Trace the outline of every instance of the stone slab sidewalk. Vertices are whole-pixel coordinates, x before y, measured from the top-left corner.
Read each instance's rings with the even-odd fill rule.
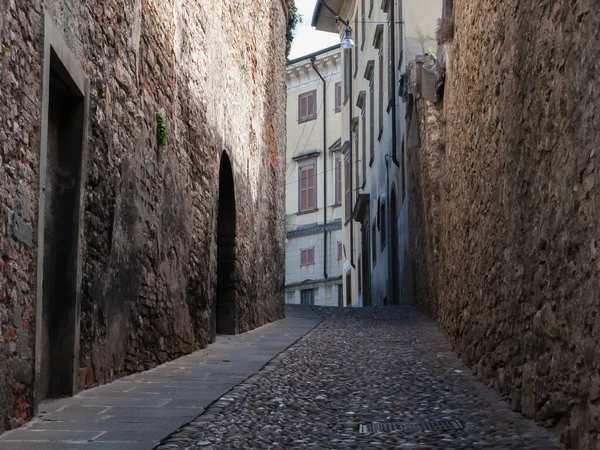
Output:
[[[204,349],[160,366],[152,370],[125,377],[110,384],[85,391],[71,398],[53,401],[40,405],[40,414],[25,427],[0,435],[0,450],[79,450],[84,449],[107,450],[152,450],[165,438],[182,426],[192,421],[210,405],[235,386],[262,369],[271,360],[315,327],[322,319],[308,307],[287,305],[286,318],[241,335],[233,336],[218,336],[217,342]]]

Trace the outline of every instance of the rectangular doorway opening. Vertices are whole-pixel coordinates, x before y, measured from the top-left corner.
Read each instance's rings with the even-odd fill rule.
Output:
[[[40,399],[73,395],[75,387],[75,370],[78,364],[78,256],[83,146],[85,115],[85,98],[56,53],[51,48],[49,70],[46,148],[46,158],[41,160],[40,171],[45,171],[45,181],[42,187],[44,200],[43,209],[40,213],[40,226],[43,230],[43,246],[39,249],[43,254],[41,293],[41,318],[38,322],[40,327],[39,370],[37,383],[38,395]]]

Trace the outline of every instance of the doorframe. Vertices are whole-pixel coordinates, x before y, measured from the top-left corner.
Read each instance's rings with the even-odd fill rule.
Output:
[[[43,312],[44,236],[45,230],[45,214],[46,194],[45,190],[47,170],[48,136],[49,120],[50,72],[53,58],[61,64],[59,68],[64,81],[74,91],[78,91],[83,98],[83,130],[82,134],[80,178],[78,187],[79,193],[79,201],[77,214],[78,220],[77,228],[79,232],[76,250],[76,298],[74,332],[74,346],[72,384],[72,394],[77,393],[78,387],[81,289],[82,271],[81,250],[83,239],[83,229],[79,226],[83,223],[84,203],[84,189],[86,176],[89,111],[89,97],[90,90],[89,79],[82,68],[80,60],[75,57],[47,11],[44,17],[44,42],[42,96],[42,109],[40,133],[40,143],[38,185],[38,212],[37,245],[35,358],[34,379],[34,397],[33,412],[37,415],[40,397],[41,355],[41,347]]]

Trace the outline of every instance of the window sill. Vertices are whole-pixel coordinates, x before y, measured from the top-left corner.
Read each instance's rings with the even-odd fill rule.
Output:
[[[340,207],[343,205],[340,203],[333,203],[335,204],[331,205],[331,207],[335,208]]]
[[[316,264],[314,263],[310,263],[308,264],[301,264],[300,267],[304,267],[313,266]]]
[[[315,209],[304,211],[300,211],[296,214],[297,216],[310,214],[318,211],[318,208],[315,208]]]
[[[300,120],[298,120],[298,124],[300,124],[312,121],[317,119],[317,116],[312,116],[312,117]]]
[[[340,108],[336,108],[335,111],[335,113],[340,113],[342,111],[341,106]]]

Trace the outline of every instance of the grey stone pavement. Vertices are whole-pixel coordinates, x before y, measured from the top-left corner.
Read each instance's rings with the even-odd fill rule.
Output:
[[[477,449],[481,448],[546,450],[562,448],[551,433],[511,409],[498,394],[478,381],[459,359],[433,321],[411,308],[389,307],[385,308],[315,308],[325,318],[315,329],[268,364],[265,368],[230,391],[193,421],[162,442],[158,449],[277,449],[281,448],[340,449],[375,449],[388,448],[411,449]]]
[[[261,369],[272,359],[303,336],[318,324],[321,318],[309,308],[286,308],[286,318],[241,335],[233,336],[217,336],[217,342],[197,352],[160,366],[152,370],[122,378],[110,384],[85,391],[71,398],[56,400],[40,405],[40,414],[25,427],[10,431],[0,436],[0,450],[78,450],[82,449],[111,450],[136,450],[153,449],[166,437],[194,419],[208,406],[232,388]]]

